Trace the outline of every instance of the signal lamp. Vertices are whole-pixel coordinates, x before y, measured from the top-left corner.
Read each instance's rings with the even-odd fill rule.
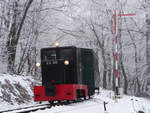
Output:
[[[37,62],[36,65],[38,67],[40,67],[40,63]]]
[[[67,60],[65,60],[64,63],[64,65],[69,65],[69,61]]]

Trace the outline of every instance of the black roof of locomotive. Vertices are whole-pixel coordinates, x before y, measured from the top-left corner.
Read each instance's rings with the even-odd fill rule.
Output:
[[[59,47],[53,47],[41,48],[41,50],[53,49],[62,48],[62,49],[65,48],[74,48],[85,49],[89,49],[91,48],[85,48],[73,46],[63,46]],[[91,50],[92,50],[93,49],[91,49]]]
[[[53,49],[62,48],[78,48],[74,46],[64,46],[62,47],[51,47],[45,48],[41,48],[41,50]]]
[[[56,49],[61,48],[59,49],[68,48],[73,48],[86,49],[93,50],[89,48],[85,48],[73,46],[62,46],[60,47],[53,47],[41,48],[41,50],[47,50],[52,49]],[[95,55],[98,59],[98,56],[96,54]]]

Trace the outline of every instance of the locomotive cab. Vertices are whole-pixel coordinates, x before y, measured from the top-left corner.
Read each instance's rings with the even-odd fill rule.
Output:
[[[55,85],[64,84],[70,84],[77,83],[77,78],[76,74],[75,57],[76,59],[75,53],[76,48],[72,47],[65,47],[63,48],[51,48],[41,49],[41,61],[42,79],[42,85],[46,87],[45,92],[46,96],[55,96],[56,94],[56,90]]]
[[[77,81],[75,77],[76,73],[75,58],[75,48],[71,47],[73,48],[59,48],[43,49],[41,51],[41,62],[42,78],[42,85],[44,85],[49,82],[56,84],[61,84],[76,83]]]

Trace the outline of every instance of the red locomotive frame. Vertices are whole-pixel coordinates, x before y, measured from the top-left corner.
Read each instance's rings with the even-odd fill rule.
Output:
[[[71,100],[77,100],[79,98],[84,97],[86,99],[88,96],[88,90],[87,85],[75,84],[62,84],[60,85],[55,85],[56,89],[56,95],[54,96],[48,97],[50,96],[45,96],[45,86],[34,86],[34,101],[54,101],[58,100],[56,101]]]

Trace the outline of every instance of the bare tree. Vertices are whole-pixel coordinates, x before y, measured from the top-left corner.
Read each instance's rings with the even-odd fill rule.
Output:
[[[150,12],[148,11],[147,10],[146,19],[146,54],[147,52],[146,57],[147,70],[146,74],[147,72],[147,77],[149,82],[150,80]],[[148,5],[149,5],[148,7],[147,5],[148,9],[150,9],[150,4],[150,0],[147,0],[146,3]],[[149,85],[150,85],[150,84],[149,83]]]
[[[26,8],[22,11],[24,12],[21,12],[19,10],[19,3],[18,1],[14,1],[13,4],[13,13],[12,22],[10,30],[8,37],[6,46],[8,53],[8,67],[7,69],[9,73],[15,73],[15,60],[17,47],[19,38],[20,38],[21,31],[23,27],[24,23],[25,20],[29,9],[33,1],[34,0],[27,0],[24,7]],[[20,18],[21,15],[22,17]],[[20,14],[22,13],[22,15]]]

